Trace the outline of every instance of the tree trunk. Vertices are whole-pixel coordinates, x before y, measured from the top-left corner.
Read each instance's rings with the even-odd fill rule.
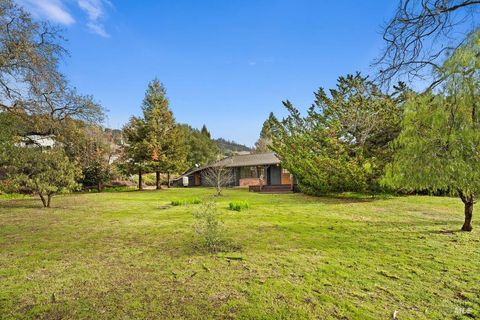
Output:
[[[170,174],[171,173],[167,172],[167,187],[170,188]]]
[[[471,221],[472,223],[473,209],[474,205],[473,201],[468,201],[466,202],[465,203],[465,207],[464,211],[465,217],[464,223],[461,230],[464,231],[472,231],[472,226]]]
[[[143,190],[142,175],[142,170],[140,169],[138,173],[138,188],[139,190]]]
[[[158,171],[156,171],[156,189],[159,190],[161,189],[160,178],[160,172]]]
[[[467,195],[465,194],[461,191],[459,191],[459,195],[461,199],[464,204],[464,214],[465,218],[464,223],[461,229],[461,231],[472,231],[472,219],[473,215],[474,199],[474,195],[472,194]]]
[[[48,194],[47,201],[47,207],[50,208],[51,199],[53,196],[53,194]]]
[[[102,182],[98,182],[97,185],[97,191],[100,192],[102,191],[103,187]]]
[[[42,202],[44,207],[46,208],[47,206],[47,202],[45,198],[42,193],[38,193],[40,198]]]

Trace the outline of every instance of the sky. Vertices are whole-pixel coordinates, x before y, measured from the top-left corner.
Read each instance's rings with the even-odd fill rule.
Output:
[[[314,99],[313,93],[320,87],[333,88],[339,76],[358,71],[371,75],[371,63],[378,55],[383,45],[381,35],[382,27],[393,14],[397,1],[393,0],[200,0],[16,0],[37,19],[46,20],[63,27],[69,56],[62,61],[61,69],[81,94],[90,94],[108,110],[105,126],[120,129],[132,115],[140,115],[140,107],[149,81],[157,78],[166,86],[171,108],[177,121],[199,128],[205,123],[214,138],[222,137],[252,146],[258,137],[262,124],[271,112],[280,117],[287,115],[281,103],[287,99],[304,112]]]

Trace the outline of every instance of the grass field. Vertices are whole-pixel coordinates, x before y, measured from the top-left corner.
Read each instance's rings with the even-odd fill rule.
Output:
[[[397,319],[471,319],[480,316],[480,219],[474,218],[474,231],[470,233],[456,232],[462,225],[462,205],[459,199],[415,196],[371,200],[350,198],[315,198],[297,194],[271,195],[249,193],[244,190],[228,190],[223,197],[218,198],[218,207],[233,251],[211,254],[196,249],[197,240],[192,229],[194,204],[168,207],[172,200],[204,197],[214,192],[208,189],[170,189],[172,190],[69,195],[54,198],[52,209],[43,209],[38,199],[0,199],[0,319],[34,318],[47,319],[119,319],[229,318],[252,319],[391,319],[395,312]],[[247,201],[250,208],[239,212],[227,210],[230,201]]]

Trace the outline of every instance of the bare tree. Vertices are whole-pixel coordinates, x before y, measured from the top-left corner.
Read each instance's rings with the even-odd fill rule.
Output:
[[[205,185],[211,186],[215,188],[218,196],[222,195],[221,194],[223,189],[233,183],[234,179],[234,175],[232,169],[221,165],[215,165],[211,167],[206,169],[202,173],[202,178]]]
[[[480,0],[400,0],[395,15],[387,24],[384,29],[383,38],[387,44],[380,57],[374,62],[374,66],[379,70],[378,80],[385,85],[390,86],[393,80],[416,80],[425,81],[429,84],[429,88],[433,88],[444,80],[441,76],[432,76],[438,73],[441,65],[449,53],[463,44],[467,40],[467,35],[478,28],[478,12],[480,8]]]
[[[84,96],[77,94],[76,90],[70,86],[63,74],[59,70],[59,62],[67,53],[63,46],[63,40],[62,31],[46,22],[36,22],[22,7],[10,0],[0,0],[0,111],[7,111],[37,123],[42,120],[57,120],[61,121],[67,118],[74,118],[92,122],[98,122],[102,120],[103,110],[90,96]]]

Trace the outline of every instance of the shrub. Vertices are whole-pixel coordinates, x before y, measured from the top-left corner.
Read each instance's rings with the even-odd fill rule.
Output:
[[[199,239],[202,246],[209,252],[217,252],[221,250],[225,243],[223,233],[224,231],[223,224],[218,217],[216,204],[214,200],[210,198],[210,200],[203,202],[199,209],[192,214],[195,220],[194,229],[195,233]]]
[[[236,211],[240,211],[244,209],[248,209],[249,207],[249,203],[245,201],[234,201],[229,203],[229,210]]]
[[[171,203],[172,206],[191,205],[189,204],[200,204],[201,202],[201,200],[197,198],[192,198],[190,199],[186,199],[172,200]]]

